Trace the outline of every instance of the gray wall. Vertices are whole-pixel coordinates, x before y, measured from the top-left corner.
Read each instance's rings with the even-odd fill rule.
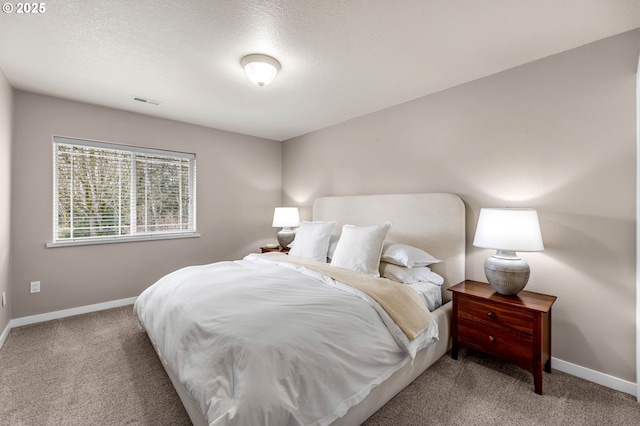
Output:
[[[640,30],[635,30],[422,98],[284,142],[283,147],[283,204],[304,206],[304,215],[309,219],[311,202],[318,196],[331,195],[428,192],[446,191],[459,194],[467,205],[467,278],[485,281],[482,261],[493,252],[471,246],[480,207],[532,207],[538,209],[546,251],[521,254],[531,265],[532,273],[527,289],[559,296],[553,310],[553,356],[635,383],[635,318],[636,74],[640,49]]]
[[[12,132],[13,90],[0,70],[0,294],[6,291],[7,299],[7,305],[2,307],[0,303],[0,334],[4,331],[11,318],[11,291],[10,287],[11,277],[10,231],[11,227],[10,221],[11,211],[11,172],[12,168],[11,157],[12,146],[11,141]]]
[[[14,118],[12,217],[13,236],[12,241],[12,317],[15,318],[136,296],[163,275],[183,266],[240,258],[256,249],[276,234],[271,225],[273,210],[281,202],[281,143],[157,118],[48,97],[20,91],[15,91]],[[53,135],[64,136],[196,153],[197,169],[197,228],[203,237],[197,238],[55,248],[45,248],[45,243],[52,240]],[[29,281],[41,280],[41,293],[29,294]],[[4,211],[1,231],[0,253],[4,252]],[[0,138],[0,148],[5,151],[5,140]]]

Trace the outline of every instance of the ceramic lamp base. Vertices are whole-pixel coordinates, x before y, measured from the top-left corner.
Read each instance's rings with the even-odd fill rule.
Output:
[[[486,259],[484,265],[484,269],[487,279],[496,292],[508,296],[514,296],[524,288],[529,280],[530,272],[529,265],[512,251],[498,250],[496,254]]]
[[[285,227],[277,233],[277,239],[279,244],[282,249],[287,248],[289,244],[293,241],[295,236],[295,232],[289,227]]]

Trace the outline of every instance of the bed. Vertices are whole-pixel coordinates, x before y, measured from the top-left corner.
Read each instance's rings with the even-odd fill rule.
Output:
[[[465,271],[465,206],[457,195],[447,193],[323,197],[314,201],[313,222],[335,222],[332,241],[337,242],[344,225],[371,227],[390,222],[384,241],[424,250],[441,261],[428,266],[445,281],[440,287],[442,305],[431,313],[424,324],[417,326],[411,313],[395,312],[390,321],[386,312],[404,311],[393,308],[381,311],[379,300],[365,288],[344,286],[343,282],[352,277],[338,274],[335,280],[327,279],[333,270],[308,270],[315,266],[304,259],[294,264],[294,257],[251,255],[241,261],[198,266],[175,272],[152,286],[156,294],[148,289],[138,298],[134,310],[150,339],[194,425],[251,424],[319,424],[360,425],[450,349],[450,327],[451,305],[447,288],[463,280]],[[214,321],[202,316],[194,320],[188,333],[184,331],[188,325],[183,315],[201,311],[206,315],[209,304],[201,278],[213,273],[222,276],[240,270],[238,285],[221,285],[215,298],[217,312],[222,312]],[[226,377],[209,379],[203,372],[206,364],[210,368],[206,350],[218,350],[218,346],[230,346],[235,352],[220,357],[212,368],[227,368],[230,362],[235,367],[239,359],[259,359],[262,366],[247,370],[235,370]],[[258,325],[245,324],[244,315],[277,310],[278,305],[294,306],[295,320],[288,321],[277,315],[252,316],[265,319]],[[295,292],[277,282],[255,285],[249,281],[262,282],[266,271],[298,280]],[[220,318],[233,318],[231,331],[224,333],[204,330],[203,323],[219,322]],[[280,334],[290,334],[298,346],[281,345],[276,349],[269,346],[273,330]],[[236,331],[243,328],[253,332],[261,330],[240,350]],[[410,309],[416,298],[394,287],[398,300],[392,301]],[[188,283],[199,289],[179,303],[171,302]],[[278,302],[262,300],[263,295],[278,287]],[[305,315],[319,309],[337,313],[308,319]],[[305,309],[300,309],[299,291],[313,301],[304,303]],[[211,335],[215,335],[215,345],[202,343]],[[381,322],[388,326],[389,333],[379,331]],[[173,335],[188,336],[176,344]],[[240,395],[249,402],[234,405]],[[281,415],[280,399],[289,412]],[[325,356],[325,348],[332,348],[328,358],[314,358]],[[318,287],[314,281],[324,281],[330,285]],[[232,302],[223,295],[235,291]],[[160,300],[154,310],[149,299]],[[270,347],[270,353],[256,351],[263,347]],[[285,382],[280,369],[289,371]],[[255,408],[256,401],[268,407]],[[243,376],[251,378],[247,385],[242,380]],[[174,345],[185,349],[174,351]],[[254,344],[257,337],[263,343]],[[359,345],[369,345],[365,351]],[[182,280],[175,284],[176,275]]]

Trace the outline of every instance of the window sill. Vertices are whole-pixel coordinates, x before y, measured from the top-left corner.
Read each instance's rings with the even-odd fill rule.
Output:
[[[110,244],[131,242],[150,241],[172,239],[195,238],[199,238],[202,234],[194,232],[195,233],[155,234],[148,234],[139,236],[101,237],[90,239],[91,238],[46,243],[46,248],[52,248],[87,245]]]

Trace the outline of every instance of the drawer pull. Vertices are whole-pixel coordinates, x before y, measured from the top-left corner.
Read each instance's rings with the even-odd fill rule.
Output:
[[[488,312],[488,317],[492,319],[495,319],[496,318],[496,314],[493,312]]]
[[[489,341],[489,342],[493,343],[495,342],[495,338],[494,337],[490,335],[488,339]]]

